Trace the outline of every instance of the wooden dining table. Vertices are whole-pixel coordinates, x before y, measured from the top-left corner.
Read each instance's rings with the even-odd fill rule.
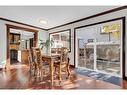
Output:
[[[42,54],[42,59],[43,61],[48,63],[49,64],[50,74],[51,85],[53,86],[53,82],[54,80],[53,75],[54,77],[53,73],[54,75],[54,62],[55,60],[59,60],[60,58],[60,54]],[[60,75],[59,74],[59,76],[60,76]]]

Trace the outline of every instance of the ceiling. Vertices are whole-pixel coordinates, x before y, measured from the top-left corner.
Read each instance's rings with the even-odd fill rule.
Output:
[[[120,6],[0,6],[0,17],[5,18],[16,21],[31,25],[47,29],[60,25],[73,21],[90,16],[98,13],[112,9],[119,7]],[[39,22],[40,19],[48,21],[47,22],[47,24],[43,24]]]

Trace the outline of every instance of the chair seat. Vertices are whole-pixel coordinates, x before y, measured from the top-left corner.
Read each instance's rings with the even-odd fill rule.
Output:
[[[54,66],[59,66],[60,65],[60,61],[56,61],[55,63],[54,61]],[[62,67],[62,65],[66,65],[66,62],[62,62],[61,65]]]
[[[43,62],[43,65],[49,65],[49,63],[47,62]]]
[[[60,60],[56,60],[58,61],[54,61],[54,64],[59,64],[60,62]]]

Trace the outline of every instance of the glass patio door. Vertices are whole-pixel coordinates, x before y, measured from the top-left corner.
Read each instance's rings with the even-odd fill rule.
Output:
[[[76,31],[76,46],[77,44],[76,53],[77,53],[76,58],[77,67],[81,67],[87,69],[94,70],[100,72],[117,76],[122,76],[122,21],[118,20],[119,21],[115,21],[102,24],[95,25],[91,27],[84,28],[78,29]]]
[[[94,46],[92,45],[87,45],[85,44],[83,39],[78,39],[79,47],[78,45],[79,55],[78,59],[79,65],[79,67],[83,67],[89,69],[94,69],[94,63],[93,65],[94,61]]]

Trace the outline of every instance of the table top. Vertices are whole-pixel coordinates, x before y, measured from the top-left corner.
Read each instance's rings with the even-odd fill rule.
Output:
[[[60,54],[44,54],[46,53],[42,54],[42,57],[52,58],[53,57],[60,57]]]

